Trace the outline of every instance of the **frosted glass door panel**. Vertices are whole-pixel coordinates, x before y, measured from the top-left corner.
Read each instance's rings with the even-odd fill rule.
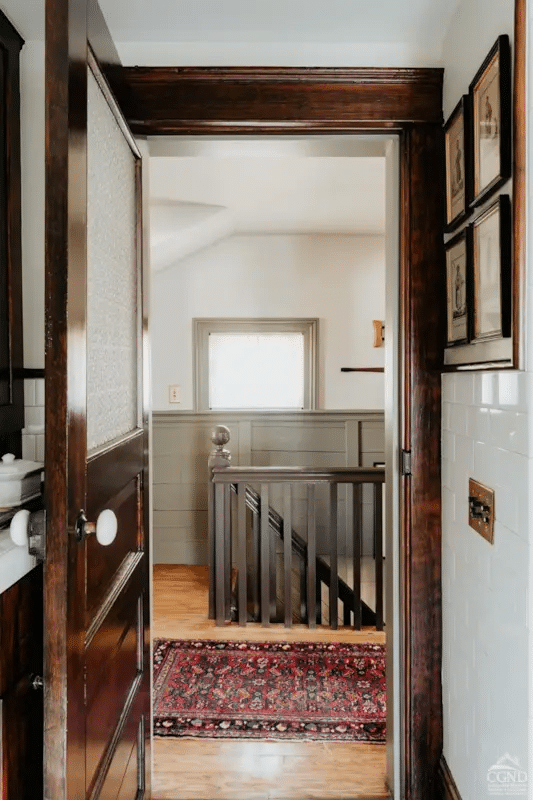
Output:
[[[138,422],[137,375],[138,321],[136,179],[136,159],[90,69],[88,75],[88,215],[87,398],[87,448],[91,451],[137,428]]]

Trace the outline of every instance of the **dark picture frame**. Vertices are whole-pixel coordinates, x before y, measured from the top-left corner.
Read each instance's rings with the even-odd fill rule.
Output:
[[[470,290],[471,250],[471,227],[469,226],[461,231],[446,244],[446,300],[447,304],[446,325],[446,340],[447,346],[454,346],[468,342],[469,336],[470,304],[471,294]]]
[[[472,222],[472,284],[473,310],[471,328],[471,340],[475,342],[506,337],[510,336],[511,310],[511,278],[512,268],[511,207],[509,195],[500,195],[496,201]]]
[[[471,153],[470,99],[468,95],[464,95],[451,114],[444,126],[446,179],[446,216],[445,223],[446,231],[450,232],[468,217],[470,210],[470,203],[472,186]]]
[[[511,113],[512,109],[511,55],[509,37],[503,34],[496,41],[474,78],[470,86],[473,164],[473,195],[471,204],[474,208],[484,202],[511,177],[512,165]]]

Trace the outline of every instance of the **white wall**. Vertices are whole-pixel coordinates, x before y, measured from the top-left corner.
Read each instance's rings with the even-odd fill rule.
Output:
[[[444,40],[443,51],[443,58],[445,73],[443,98],[444,114],[447,118],[463,94],[468,93],[469,85],[492,45],[500,34],[508,34],[513,40],[514,10],[514,0],[462,0]]]
[[[44,42],[39,38],[42,34],[44,17],[44,0],[32,0],[31,4],[24,0],[0,0],[0,7],[25,41],[20,56],[21,135],[22,246],[24,366],[28,368],[44,368],[44,201],[45,119]]]
[[[532,376],[525,372],[451,373],[443,376],[443,665],[444,755],[464,800],[489,798],[487,770],[506,753],[519,758],[522,768],[528,769],[528,651],[528,607],[530,547],[528,489],[528,475],[531,470],[531,439],[529,407],[532,400]],[[446,70],[444,92],[445,115],[449,114],[467,87],[498,35],[508,33],[512,39],[514,0],[463,0],[446,38],[444,48]],[[496,526],[494,547],[489,545],[467,525],[469,476],[495,489]],[[530,798],[533,794],[533,775],[530,766]],[[528,281],[533,281],[533,271],[528,267]]]
[[[21,51],[21,148],[22,190],[22,231],[24,367],[29,368],[44,368],[44,169],[45,147],[44,54],[43,42],[27,41]]]
[[[152,346],[153,403],[156,410],[193,408],[193,371],[192,318],[199,317],[319,317],[319,407],[326,409],[383,409],[383,374],[343,374],[339,368],[346,366],[383,366],[383,349],[372,348],[372,319],[384,319],[384,238],[329,235],[302,235],[241,235],[231,237],[182,260],[169,269],[153,275],[151,328]],[[182,386],[182,402],[179,406],[168,404],[168,387],[171,383]]]
[[[405,42],[374,42],[370,43],[354,42],[335,43],[315,42],[188,42],[117,42],[117,48],[124,65],[179,66],[290,66],[301,67],[310,66],[425,67],[442,66],[442,51],[440,42],[428,41],[420,37],[417,44]]]

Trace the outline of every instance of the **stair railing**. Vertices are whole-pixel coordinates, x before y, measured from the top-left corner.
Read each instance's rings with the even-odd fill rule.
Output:
[[[290,538],[292,546],[293,564],[296,560],[296,572],[299,577],[299,591],[300,609],[300,622],[307,623],[307,575],[308,551],[306,542],[293,527]],[[251,512],[251,543],[250,570],[253,576],[259,574],[259,553],[260,549],[259,536],[261,513],[261,503],[260,496],[251,486],[246,486],[245,492],[247,509]],[[330,566],[322,556],[316,555],[317,594],[316,603],[317,624],[321,624],[322,584],[329,589],[331,578]],[[342,607],[343,624],[349,627],[354,607],[354,590],[339,576],[339,601]],[[283,518],[273,507],[269,505],[269,527],[276,540],[285,541],[285,531],[288,527]],[[376,627],[377,619],[375,612],[361,598],[360,617],[356,614],[353,625],[358,631],[362,626]],[[256,621],[260,618],[258,585],[255,581],[250,587],[249,600],[252,605],[251,620]],[[290,628],[292,621],[292,610],[286,606],[284,613],[286,626]],[[232,491],[237,494],[237,485],[232,485]],[[233,605],[231,619],[235,619]]]
[[[349,613],[353,612],[354,628],[360,630],[362,623],[361,584],[362,529],[362,486],[371,483],[373,490],[376,608],[376,629],[383,630],[383,542],[382,491],[385,475],[384,468],[344,468],[328,469],[297,467],[232,467],[230,453],[225,447],[231,436],[226,426],[216,426],[212,439],[216,447],[209,459],[210,477],[209,506],[209,614],[220,627],[231,619],[231,597],[233,565],[238,576],[237,616],[240,625],[246,625],[248,614],[248,558],[249,528],[247,511],[252,503],[259,504],[258,513],[252,515],[252,537],[258,540],[257,572],[252,575],[259,588],[260,619],[263,626],[268,628],[276,613],[276,553],[272,535],[272,519],[282,525],[284,586],[283,596],[285,627],[291,627],[293,553],[302,550],[301,541],[305,542],[305,614],[308,627],[315,628],[320,621],[320,582],[325,579],[329,590],[330,628],[338,629],[339,586],[345,603],[343,619],[345,624]],[[352,607],[347,614],[345,583],[338,576],[338,487],[343,484],[349,485],[353,509],[353,588],[351,592]],[[327,532],[329,548],[329,565],[316,554],[317,538],[316,487],[321,484],[328,485]],[[307,541],[295,537],[292,524],[293,512],[292,495],[294,485],[307,485]],[[271,489],[278,484],[282,486],[282,515],[271,508]],[[261,486],[258,494],[249,488],[254,485]],[[232,497],[232,487],[236,495],[236,502]]]

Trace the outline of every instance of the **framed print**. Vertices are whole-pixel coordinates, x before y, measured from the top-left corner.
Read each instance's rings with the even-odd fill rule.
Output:
[[[470,177],[469,150],[470,144],[469,97],[465,95],[461,99],[444,126],[446,168],[446,230],[450,231],[466,218],[469,212],[470,190]]]
[[[484,201],[504,183],[511,175],[512,144],[511,137],[511,67],[509,37],[505,35],[499,37],[474,79],[470,87],[473,134],[473,207]]]
[[[456,235],[446,246],[446,271],[447,303],[447,346],[461,344],[468,341],[468,313],[469,297],[468,286],[470,243],[470,230],[469,228]]]
[[[509,196],[502,196],[472,223],[473,285],[473,304],[474,308],[472,332],[472,340],[477,341],[505,337],[510,335],[511,301],[511,210]]]

